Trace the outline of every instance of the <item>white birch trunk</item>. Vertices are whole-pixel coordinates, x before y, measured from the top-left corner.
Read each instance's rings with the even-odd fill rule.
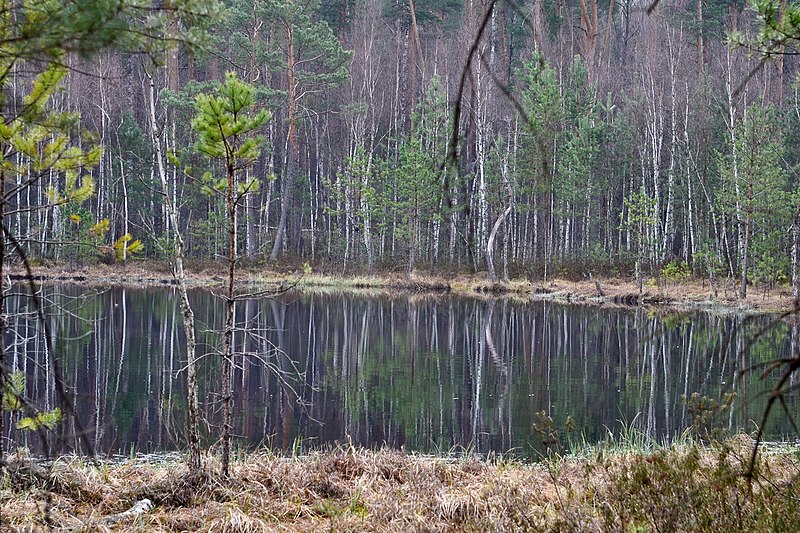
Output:
[[[189,299],[183,262],[184,256],[184,242],[179,228],[177,208],[172,202],[169,191],[163,153],[155,113],[155,84],[153,75],[145,71],[149,79],[149,88],[148,95],[150,127],[159,177],[165,206],[169,214],[174,231],[172,234],[175,251],[173,262],[173,275],[178,284],[181,297],[181,305],[187,349],[187,402],[188,414],[187,429],[190,452],[189,467],[195,471],[202,469],[199,444],[199,408],[195,351],[196,347],[194,314]]]

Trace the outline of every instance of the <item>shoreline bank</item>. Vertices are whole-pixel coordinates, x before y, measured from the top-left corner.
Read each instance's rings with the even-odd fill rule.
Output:
[[[253,267],[240,269],[236,283],[241,287],[253,287],[281,291],[289,288],[352,291],[380,291],[386,293],[440,294],[449,293],[461,296],[486,297],[512,297],[534,301],[541,300],[602,306],[636,307],[640,305],[638,288],[633,280],[604,277],[576,281],[558,278],[542,283],[519,279],[494,283],[484,274],[446,276],[439,274],[414,273],[410,275],[385,274],[345,276],[297,271],[278,271]],[[747,299],[739,299],[736,289],[729,281],[713,288],[704,280],[691,279],[676,283],[645,283],[640,304],[650,307],[679,310],[701,309],[724,312],[777,313],[795,310],[795,303],[789,286],[776,287],[769,291],[753,286]],[[136,262],[123,265],[94,265],[70,268],[63,266],[37,266],[33,268],[34,280],[39,283],[78,283],[91,286],[118,285],[140,287],[163,287],[175,284],[167,264],[153,262]],[[190,287],[209,288],[222,285],[225,279],[223,270],[205,267],[196,269],[188,267],[187,282]],[[21,282],[28,278],[23,268],[12,268],[11,281]]]

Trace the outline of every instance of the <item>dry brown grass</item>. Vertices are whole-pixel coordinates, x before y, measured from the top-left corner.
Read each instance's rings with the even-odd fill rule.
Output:
[[[127,464],[93,466],[77,459],[57,461],[47,481],[25,482],[5,478],[2,493],[2,525],[12,531],[43,530],[48,497],[52,522],[63,529],[91,531],[208,531],[237,532],[282,531],[496,531],[715,530],[796,530],[800,523],[800,507],[797,503],[798,458],[784,453],[763,458],[753,486],[742,477],[749,441],[712,449],[685,445],[650,453],[594,452],[586,457],[532,464],[464,458],[454,460],[415,456],[396,451],[341,449],[293,459],[260,453],[234,466],[230,480],[211,475],[189,477],[182,466]],[[120,513],[142,498],[150,498],[156,508],[148,514],[111,523],[107,517]]]
[[[390,272],[373,275],[353,275],[343,276],[317,273],[303,274],[302,269],[292,268],[282,271],[266,269],[251,265],[239,271],[238,278],[240,283],[251,286],[288,287],[334,291],[360,291],[386,293],[415,293],[439,294],[450,293],[480,297],[510,296],[534,300],[544,299],[563,302],[605,305],[638,305],[638,289],[633,279],[598,278],[603,294],[598,294],[594,278],[577,281],[559,278],[543,283],[532,283],[525,279],[513,279],[507,283],[490,281],[485,273],[447,276],[416,271],[409,276]],[[698,307],[723,310],[785,311],[794,308],[790,287],[783,286],[767,291],[757,287],[750,288],[748,299],[740,300],[733,284],[724,280],[713,288],[703,279],[689,279],[676,283],[648,281],[644,286],[643,300],[645,304],[663,307],[692,308]],[[103,285],[162,286],[172,284],[172,279],[168,267],[161,262],[150,261],[116,265],[97,264],[71,269],[55,266],[35,267],[34,272],[38,279],[52,282]],[[195,286],[213,286],[222,283],[225,275],[216,264],[203,264],[187,272],[188,282]]]

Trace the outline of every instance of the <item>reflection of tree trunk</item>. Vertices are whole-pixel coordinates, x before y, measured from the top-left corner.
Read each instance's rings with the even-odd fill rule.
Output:
[[[463,334],[465,339],[464,346],[464,356],[463,360],[464,364],[461,386],[462,394],[459,416],[459,426],[461,430],[461,442],[471,442],[473,437],[470,431],[471,425],[470,419],[471,419],[472,404],[474,400],[473,387],[474,360],[473,331],[470,323],[473,317],[470,317],[463,322]]]
[[[365,364],[365,360],[369,355],[369,326],[373,309],[373,304],[370,298],[362,315],[361,328],[358,334],[361,341],[357,351],[358,379],[358,393],[360,394],[364,412],[363,417],[364,425],[366,432],[364,436],[366,442],[372,442],[371,435],[370,412],[368,398],[368,391],[367,374]]]
[[[473,390],[474,388],[473,399],[473,409],[471,425],[471,429],[472,435],[475,440],[476,446],[480,447],[480,423],[482,419],[481,412],[481,394],[483,386],[483,367],[486,350],[486,343],[485,331],[482,327],[479,336],[479,350],[477,351],[475,364]]]
[[[492,332],[492,323],[494,310],[496,301],[492,299],[487,302],[484,317],[484,327],[483,329],[487,347],[489,354],[502,376],[502,385],[500,391],[500,395],[497,399],[498,413],[498,424],[503,431],[505,428],[505,419],[504,408],[509,388],[509,367],[499,354],[496,348]],[[507,317],[507,313],[503,313],[503,318]]]
[[[105,396],[102,391],[101,386],[102,378],[102,374],[100,369],[102,364],[99,351],[94,353],[96,368],[94,378],[94,419],[94,449],[100,449],[99,444],[103,434],[102,413],[102,400]],[[95,310],[95,327],[99,329],[99,324],[101,319],[99,310]],[[2,459],[2,446],[0,443],[0,459]],[[99,332],[95,331],[95,337],[100,338]],[[113,311],[112,313],[112,326],[113,324]],[[113,292],[111,298],[113,303]],[[3,426],[0,421],[0,428]]]
[[[273,397],[268,371],[264,366],[259,366],[259,382],[261,385],[260,389],[262,390],[261,399],[264,410],[262,421],[262,435],[266,436],[272,433],[270,415],[277,411],[272,401]],[[262,335],[260,342],[260,351],[263,357],[268,359],[274,347],[271,341],[266,335]],[[259,316],[263,316],[266,323],[266,316],[266,312],[259,305]]]
[[[499,370],[507,377],[508,371],[507,365],[498,354],[494,341],[491,329],[493,315],[495,307],[495,300],[489,300],[486,305],[486,311],[484,314],[484,332],[486,343],[490,356]]]
[[[252,299],[247,299],[244,305],[244,329],[242,333],[241,350],[242,350],[241,363],[241,376],[240,389],[242,400],[242,434],[248,437],[251,433],[251,424],[253,408],[251,406],[250,383],[253,370],[253,362],[248,354],[251,354],[258,351],[258,346],[253,346],[254,341],[249,332],[252,331],[261,333],[264,329],[259,322],[256,310],[256,302]]]
[[[170,321],[171,329],[169,347],[167,353],[162,353],[161,362],[161,375],[162,381],[160,403],[160,418],[166,421],[163,425],[168,436],[172,431],[172,413],[174,404],[173,399],[173,394],[174,358],[176,352],[177,336],[177,307],[173,306]],[[162,432],[159,432],[159,448],[163,449],[161,442],[161,438]]]
[[[648,335],[649,339],[650,355],[649,361],[650,367],[650,391],[648,405],[647,427],[646,434],[651,439],[656,438],[656,417],[655,413],[656,395],[657,369],[658,368],[656,356],[658,342],[653,334],[652,327],[654,321],[648,321],[649,326],[648,329],[652,334]]]
[[[276,330],[277,338],[277,343],[275,356],[276,360],[276,371],[282,376],[287,374],[290,370],[287,364],[287,357],[285,333],[286,327],[286,306],[274,300],[270,302],[273,319],[273,324]],[[279,412],[281,425],[281,444],[284,449],[288,449],[291,444],[291,423],[293,416],[293,411],[292,406],[289,400],[291,395],[288,386],[279,386],[279,390],[276,393],[276,397],[281,399]]]
[[[690,323],[688,326],[688,339],[686,348],[682,351],[686,354],[686,359],[684,369],[684,383],[683,398],[689,398],[689,374],[693,353],[693,342],[694,324]],[[686,402],[683,402],[683,407],[681,417],[681,427],[687,427],[687,422],[685,421],[686,409]]]
[[[317,327],[315,317],[315,297],[309,294],[308,327],[308,343],[305,378],[304,399],[309,405],[314,405],[314,391],[318,388],[317,347]]]
[[[734,353],[741,354],[741,360],[739,364],[739,369],[751,368],[751,363],[746,360],[749,350],[744,350],[745,342],[745,335],[741,334],[742,328],[738,317],[734,317],[732,321],[729,335],[736,335],[736,348]],[[741,386],[741,392],[742,420],[751,420],[751,416],[749,412],[750,399],[748,397],[748,393],[747,380],[742,380],[734,379],[733,384]],[[731,408],[734,408],[732,403]],[[722,346],[726,346],[724,343]],[[738,391],[736,391],[738,396]]]
[[[111,408],[111,415],[115,412],[117,403],[125,360],[125,356],[127,351],[127,338],[126,334],[127,330],[127,309],[125,297],[125,290],[122,288],[122,299],[121,303],[122,315],[121,341],[118,362],[117,373],[115,381],[115,385],[112,405]],[[151,335],[151,331],[148,327],[148,335]]]
[[[668,354],[671,353],[671,337],[665,326],[664,321],[660,322],[662,341],[662,347],[661,345],[664,386],[664,399],[665,413],[664,418],[665,422],[664,435],[671,435],[671,427],[670,390],[671,379],[670,378],[670,368],[668,360]]]

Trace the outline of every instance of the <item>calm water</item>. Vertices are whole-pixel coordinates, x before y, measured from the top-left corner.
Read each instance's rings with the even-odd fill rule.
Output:
[[[562,431],[570,425],[590,443],[630,426],[657,438],[677,435],[693,420],[682,398],[695,392],[716,398],[725,392],[736,392],[736,402],[718,418],[723,428],[752,428],[765,403],[764,392],[774,382],[751,375],[735,380],[739,369],[789,353],[798,328],[780,323],[745,352],[746,340],[768,320],[704,314],[653,314],[648,311],[449,297],[393,297],[330,293],[293,293],[276,298],[237,302],[236,369],[234,376],[236,427],[240,445],[290,448],[300,439],[308,447],[348,442],[369,447],[390,446],[432,453],[464,447],[483,453],[494,451],[530,456],[541,450],[537,413],[545,411]],[[101,453],[149,452],[180,449],[185,415],[185,384],[182,324],[176,293],[170,289],[133,289],[86,290],[76,287],[48,287],[49,323],[55,339],[53,353],[49,353],[38,325],[24,313],[31,310],[29,298],[11,297],[11,328],[17,339],[7,356],[14,367],[26,373],[26,394],[45,409],[58,405],[49,360],[57,356],[87,437]],[[199,289],[191,294],[199,328],[199,353],[203,353],[201,402],[209,431],[219,418],[215,408],[224,306],[221,299]],[[75,449],[77,425],[69,420],[59,427],[62,448]],[[776,416],[767,425],[768,436],[775,438],[791,433],[785,418]],[[6,437],[36,450],[38,441],[5,425]],[[797,399],[792,397],[788,407],[797,414]]]

